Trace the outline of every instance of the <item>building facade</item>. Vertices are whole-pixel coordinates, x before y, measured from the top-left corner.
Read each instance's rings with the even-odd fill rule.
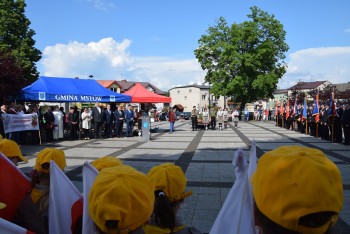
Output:
[[[189,85],[183,86],[175,87],[169,90],[169,94],[172,99],[172,102],[170,106],[174,107],[175,106],[180,105],[184,108],[183,111],[186,112],[190,112],[193,108],[195,105],[198,111],[202,112],[204,108],[210,106],[208,105],[214,106],[212,105],[218,106],[223,108],[226,107],[226,98],[222,96],[216,97],[210,93],[210,88],[206,85]]]

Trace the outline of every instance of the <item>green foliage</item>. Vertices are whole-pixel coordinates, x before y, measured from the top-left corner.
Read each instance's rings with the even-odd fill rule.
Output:
[[[41,52],[33,46],[36,44],[33,38],[35,31],[29,28],[30,22],[24,14],[26,5],[24,0],[0,0],[0,51],[4,54],[10,54],[14,57],[18,67],[22,70],[22,75],[21,79],[28,81],[23,83],[23,87],[37,79],[39,75],[35,63],[41,59]]]
[[[280,79],[286,71],[285,57],[284,53],[288,51],[288,46],[285,42],[285,32],[281,23],[274,17],[256,7],[251,7],[251,13],[247,16],[252,20],[237,24],[235,23],[229,26],[224,18],[220,17],[215,26],[209,27],[206,35],[202,35],[199,41],[199,46],[194,52],[196,57],[201,65],[202,69],[207,71],[205,80],[213,85],[210,91],[217,96],[222,95],[231,97],[233,101],[241,103],[241,110],[243,110],[245,104],[262,98],[271,97],[273,92],[277,87],[278,79]]]

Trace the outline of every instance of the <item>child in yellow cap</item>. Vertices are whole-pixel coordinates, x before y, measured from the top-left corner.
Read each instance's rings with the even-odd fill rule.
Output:
[[[27,163],[29,161],[23,156],[18,144],[15,141],[6,139],[0,139],[0,152],[4,154],[11,162],[17,166],[18,164],[18,162],[22,162],[23,161]]]
[[[192,195],[192,191],[185,192],[187,180],[181,168],[180,167],[170,163],[166,163],[154,167],[149,171],[147,175],[151,182],[152,183],[155,195],[155,200],[153,212],[149,224],[144,227],[145,234],[161,234],[166,233],[191,234],[200,234],[202,232],[195,228],[184,224],[177,215],[178,210],[186,197]]]
[[[44,148],[37,156],[35,166],[31,173],[33,186],[31,190],[24,198],[18,208],[15,216],[14,223],[36,233],[48,233],[48,205],[49,201],[50,179],[50,161],[52,160],[56,163],[59,168],[63,170],[66,166],[66,160],[64,152],[62,150],[51,148]]]
[[[95,167],[98,171],[101,171],[102,169],[111,167],[123,165],[123,162],[119,159],[113,156],[104,156],[104,157],[94,160],[96,161],[91,162],[91,165]]]
[[[152,186],[147,176],[129,166],[123,165],[112,167],[102,169],[97,176],[90,190],[88,200],[88,209],[90,216],[94,223],[96,230],[90,230],[91,233],[107,233],[130,234],[136,234],[143,233],[142,227],[148,220],[153,210],[154,196]]]
[[[316,149],[298,146],[283,146],[266,153],[259,159],[257,168],[251,179],[253,195],[255,202],[255,223],[261,229],[262,233],[287,234],[297,233],[308,234],[319,234],[328,233],[330,229],[336,222],[343,205],[343,186],[340,172],[336,165],[321,151]]]

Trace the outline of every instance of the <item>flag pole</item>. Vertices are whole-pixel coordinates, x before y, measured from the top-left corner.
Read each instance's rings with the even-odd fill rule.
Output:
[[[331,106],[332,110],[332,143],[334,143],[334,112],[333,114],[334,109],[333,108],[335,104],[334,93],[334,87],[333,85],[332,98],[332,108]]]

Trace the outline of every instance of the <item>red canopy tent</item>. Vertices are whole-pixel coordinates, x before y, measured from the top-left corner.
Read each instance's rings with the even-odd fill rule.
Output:
[[[126,92],[124,94],[128,95],[132,97],[132,103],[170,103],[172,98],[164,96],[151,92],[143,87],[141,84],[137,83],[136,82],[135,86]]]

